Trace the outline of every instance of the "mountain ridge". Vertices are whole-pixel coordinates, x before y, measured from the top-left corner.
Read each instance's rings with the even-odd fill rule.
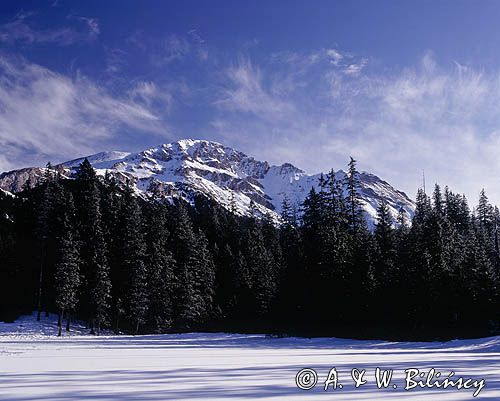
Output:
[[[232,210],[241,215],[248,215],[254,213],[269,215],[274,219],[279,219],[282,201],[285,197],[293,204],[300,205],[312,187],[317,187],[321,173],[311,175],[290,163],[272,165],[215,141],[185,139],[174,142],[163,144],[138,152],[122,152],[116,151],[102,152],[58,164],[54,168],[68,178],[73,176],[81,163],[86,157],[101,177],[107,172],[123,183],[129,181],[139,195],[146,196],[153,192],[168,199],[177,196],[189,198],[193,193],[200,193],[213,199],[224,207]],[[413,215],[414,203],[405,193],[396,189],[376,175],[364,171],[359,174],[361,200],[369,225],[373,226],[376,218],[376,209],[380,201],[385,200],[388,204],[391,214],[395,217],[401,208],[405,210],[409,218]],[[31,186],[37,185],[46,168],[34,167],[16,170],[0,174],[0,188],[11,193],[20,192],[28,181]],[[336,179],[343,180],[345,176],[344,170],[336,170]]]

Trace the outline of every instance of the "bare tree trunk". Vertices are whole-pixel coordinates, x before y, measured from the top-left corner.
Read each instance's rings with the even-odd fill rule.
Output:
[[[114,332],[116,333],[114,334],[118,334],[119,332],[119,325],[120,315],[118,312],[116,319],[116,323]]]
[[[44,259],[43,244],[40,258],[41,256],[39,275],[38,300],[37,298],[37,321],[40,321],[41,315],[41,305],[42,295],[43,275],[43,269]]]
[[[62,322],[64,314],[64,309],[61,309],[59,313],[58,322],[58,337],[62,336]]]
[[[139,327],[139,322],[138,320],[136,324],[135,335],[139,334],[138,333]]]
[[[66,332],[70,332],[70,314],[68,311],[66,314]]]
[[[94,319],[91,319],[90,322],[90,333],[91,335],[95,335],[94,324]]]

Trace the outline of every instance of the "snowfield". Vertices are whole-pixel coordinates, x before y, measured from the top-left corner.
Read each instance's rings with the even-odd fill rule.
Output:
[[[55,321],[50,318],[38,323],[31,317],[25,317],[12,324],[0,323],[0,400],[51,400],[114,400],[127,401],[150,400],[346,400],[500,400],[500,337],[439,343],[399,343],[347,340],[328,338],[315,339],[293,338],[274,339],[262,335],[214,334],[199,333],[176,335],[116,336],[109,335],[98,337],[85,335],[86,330],[80,326],[69,336],[57,338]],[[486,386],[474,399],[474,389],[441,388],[404,390],[405,382],[404,369],[417,368],[426,373],[433,367],[445,377],[452,371],[459,377],[485,380]],[[295,382],[297,371],[310,367],[318,373],[318,385],[309,391],[299,389]],[[377,367],[395,372],[389,389],[377,389],[375,382],[375,371]],[[323,386],[329,371],[334,366],[337,370],[342,389],[324,391]],[[353,368],[366,371],[366,384],[355,390],[351,374]]]

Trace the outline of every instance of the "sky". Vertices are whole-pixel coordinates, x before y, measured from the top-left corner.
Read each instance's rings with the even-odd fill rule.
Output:
[[[427,187],[437,183],[467,195],[473,205],[483,187],[493,203],[500,204],[500,28],[500,1],[433,0],[323,1],[234,1],[69,1],[64,0],[2,1],[0,6],[0,171],[66,160],[106,150],[139,151],[163,143],[185,138],[214,140],[275,164],[289,162],[309,173],[344,168],[351,155],[358,161],[360,169],[375,173],[413,198],[425,172]]]

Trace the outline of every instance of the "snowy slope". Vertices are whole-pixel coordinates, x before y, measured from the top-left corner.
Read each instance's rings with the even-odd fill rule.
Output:
[[[301,401],[328,400],[353,401],[394,400],[427,401],[500,400],[500,338],[496,337],[481,339],[431,343],[364,341],[329,338],[306,339],[302,338],[273,339],[262,335],[246,335],[215,333],[197,333],[173,335],[129,336],[105,336],[99,337],[78,335],[60,338],[42,334],[18,336],[17,327],[10,333],[7,328],[17,326],[0,324],[0,399],[4,401],[66,401],[70,400],[123,401],[163,401],[224,400]],[[432,367],[447,377],[453,370],[455,379],[460,377],[485,380],[486,385],[477,398],[473,397],[474,388],[458,390],[454,388],[405,390],[404,369],[416,368],[427,373]],[[313,368],[318,374],[318,386],[308,391],[297,388],[295,381],[296,373],[303,368]],[[379,390],[375,384],[374,374],[377,367],[386,370],[395,370],[390,388]],[[323,385],[329,371],[333,366],[337,369],[342,389],[323,391]],[[356,389],[350,375],[353,368],[366,370],[366,384]],[[32,328],[37,322],[28,323],[26,317],[23,322]]]
[[[14,195],[10,192],[0,188],[0,194],[11,197],[12,197],[16,196]]]
[[[189,198],[192,193],[201,193],[215,200],[226,208],[235,209],[239,215],[249,215],[251,211],[250,204],[252,200],[261,214],[268,214],[275,219],[280,214],[282,201],[285,196],[294,204],[299,205],[307,195],[312,186],[317,186],[319,175],[310,175],[289,163],[277,166],[250,157],[239,151],[215,142],[186,139],[152,148],[138,153],[116,152],[103,152],[87,157],[99,174],[103,175],[108,171],[120,181],[133,183],[138,193],[146,195],[153,191],[166,197],[181,196]],[[414,204],[407,196],[376,176],[363,171],[360,177],[361,185],[360,192],[369,221],[373,223],[378,204],[383,198],[388,202],[391,212],[395,217],[400,208],[404,209],[410,218],[413,213]],[[23,170],[0,175],[0,188],[14,192],[20,190],[20,184],[29,173]],[[57,166],[64,175],[71,176],[84,159],[80,158]],[[340,181],[344,178],[346,173],[339,169],[335,174]],[[44,169],[39,169],[30,175],[43,174]]]
[[[36,322],[36,312],[34,312],[30,315],[26,315],[19,317],[14,323],[5,323],[0,321],[0,339],[4,337],[24,339],[41,339],[57,335],[58,331],[58,318],[56,314],[51,314],[47,317],[42,313],[40,322]],[[88,335],[89,331],[82,322],[76,322],[72,321],[70,328],[70,332],[66,332],[63,327],[62,335],[65,337]],[[107,334],[111,334],[111,331],[106,331]],[[64,319],[64,325],[66,322]]]

